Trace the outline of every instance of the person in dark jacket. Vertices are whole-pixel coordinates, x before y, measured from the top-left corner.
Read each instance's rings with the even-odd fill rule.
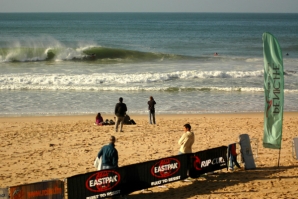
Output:
[[[149,118],[149,122],[151,125],[153,121],[153,124],[157,124],[155,122],[155,107],[154,107],[156,103],[153,97],[151,96],[150,95],[150,100],[148,102]]]
[[[102,147],[98,154],[98,159],[102,158],[102,169],[110,169],[117,168],[118,166],[118,152],[116,148],[115,147],[116,138],[113,136],[111,136],[109,144]]]
[[[119,99],[119,103],[116,104],[114,114],[115,112],[116,117],[115,128],[115,132],[118,132],[118,127],[120,123],[120,132],[124,132],[122,131],[124,120],[125,114],[126,116],[127,107],[125,103],[123,103],[123,99],[121,96]]]

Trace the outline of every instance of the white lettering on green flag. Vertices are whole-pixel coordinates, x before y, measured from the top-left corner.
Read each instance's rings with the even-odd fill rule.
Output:
[[[264,122],[264,127],[263,146],[266,148],[281,149],[282,131],[283,116],[284,96],[284,81],[283,62],[282,53],[278,42],[272,34],[268,33],[263,33],[262,39],[263,39],[264,70],[264,85],[265,99]]]

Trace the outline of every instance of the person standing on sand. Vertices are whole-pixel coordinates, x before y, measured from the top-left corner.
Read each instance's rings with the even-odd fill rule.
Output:
[[[149,122],[151,125],[153,120],[153,124],[157,124],[155,122],[155,107],[154,107],[156,103],[153,97],[151,95],[148,102],[149,118]]]
[[[241,168],[238,162],[237,161],[236,145],[236,143],[232,144],[231,143],[228,147],[228,151],[229,163],[229,170],[233,171],[234,169],[234,163],[239,169]]]
[[[124,132],[122,131],[125,115],[126,115],[127,107],[125,103],[123,103],[123,99],[121,96],[119,99],[119,103],[116,104],[114,114],[115,112],[116,117],[115,128],[115,132],[118,132],[118,127],[120,123],[120,132]]]
[[[102,158],[102,169],[110,169],[117,168],[118,166],[118,152],[116,148],[115,147],[116,138],[113,136],[111,136],[110,139],[110,143],[107,145],[103,146],[101,150],[99,152],[97,158],[98,156],[98,159]]]
[[[192,146],[195,140],[194,134],[195,133],[191,132],[191,125],[189,124],[185,124],[184,127],[184,132],[180,139],[179,139],[178,143],[180,147],[178,155],[179,154],[192,153]]]

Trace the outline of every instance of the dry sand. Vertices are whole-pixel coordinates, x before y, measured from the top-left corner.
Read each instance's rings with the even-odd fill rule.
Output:
[[[176,155],[179,149],[177,142],[183,132],[183,125],[189,122],[196,137],[195,143],[193,147],[194,152],[237,142],[239,134],[249,134],[250,138],[255,140],[253,148],[258,144],[258,153],[255,160],[257,169],[253,170],[239,170],[232,172],[222,170],[212,175],[205,175],[192,182],[176,182],[167,184],[166,188],[153,187],[149,189],[154,192],[137,191],[129,195],[129,198],[138,199],[157,198],[161,199],[202,198],[298,198],[298,161],[292,157],[292,139],[298,136],[298,113],[284,113],[282,148],[280,156],[280,168],[277,167],[279,150],[266,149],[262,147],[263,125],[263,114],[259,113],[241,114],[216,114],[194,115],[156,115],[157,125],[148,125],[147,115],[130,115],[138,125],[125,125],[123,133],[114,133],[114,126],[93,126],[95,115],[89,116],[41,117],[0,118],[0,187],[12,186],[25,183],[29,183],[58,178],[63,179],[78,174],[94,171],[93,162],[100,148],[107,143],[110,135],[115,135],[117,139],[116,146],[119,153],[119,166],[131,164]],[[112,115],[103,115],[104,119],[113,119]]]

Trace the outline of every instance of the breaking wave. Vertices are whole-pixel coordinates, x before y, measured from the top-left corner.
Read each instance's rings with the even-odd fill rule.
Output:
[[[68,46],[54,39],[50,38],[45,39],[41,38],[36,40],[30,39],[27,41],[16,41],[12,44],[8,44],[8,47],[4,47],[0,48],[0,63],[11,62],[26,62],[49,61],[87,61],[102,60],[107,61],[140,60],[144,61],[151,60],[176,59],[183,59],[184,56],[163,53],[153,52],[143,52],[135,50],[122,49],[105,47],[100,46],[96,44],[89,43],[77,44],[70,45]]]

